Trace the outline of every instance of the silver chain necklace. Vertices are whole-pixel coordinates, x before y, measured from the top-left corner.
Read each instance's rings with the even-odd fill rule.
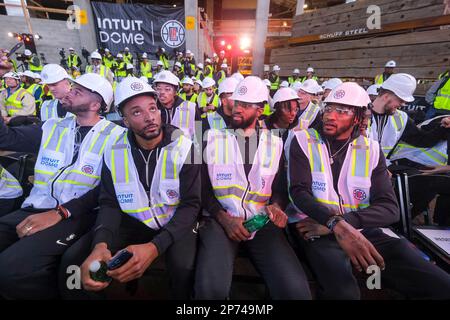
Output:
[[[334,162],[334,157],[342,151],[346,145],[350,142],[351,136],[350,136],[344,144],[333,154],[331,154],[331,148],[329,143],[327,139],[326,141],[327,147],[328,148],[330,164],[333,164]]]

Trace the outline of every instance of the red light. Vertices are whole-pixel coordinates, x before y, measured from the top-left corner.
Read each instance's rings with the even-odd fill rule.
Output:
[[[20,36],[17,37],[18,41],[22,41],[22,37]]]
[[[229,50],[233,49],[232,48],[232,47],[229,43],[227,46],[228,51]]]
[[[220,44],[222,45],[220,46],[225,46],[226,43],[225,40],[221,40]]]
[[[27,42],[31,41],[30,40],[29,36],[28,38],[27,36],[25,40],[27,41],[25,42]]]

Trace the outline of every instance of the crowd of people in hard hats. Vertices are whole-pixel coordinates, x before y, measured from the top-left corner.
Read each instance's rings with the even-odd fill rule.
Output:
[[[109,50],[92,52],[84,74],[75,76],[58,64],[46,64],[38,74],[30,69],[18,75],[5,54],[0,61],[0,70],[3,81],[0,93],[0,149],[34,155],[34,168],[29,190],[9,168],[0,166],[0,296],[10,299],[103,299],[112,281],[126,283],[141,278],[154,261],[163,255],[169,278],[170,297],[174,299],[229,299],[233,279],[234,261],[243,248],[264,281],[271,299],[361,299],[361,292],[356,275],[367,276],[366,271],[374,266],[381,270],[381,284],[409,299],[450,299],[450,274],[428,260],[408,239],[399,236],[389,228],[399,220],[399,205],[391,181],[392,173],[410,170],[432,185],[422,197],[424,180],[412,183],[413,205],[422,211],[438,193],[434,222],[444,226],[450,223],[448,176],[450,169],[448,155],[450,122],[449,73],[445,72],[427,95],[433,106],[432,118],[419,126],[400,108],[414,99],[417,81],[411,74],[394,72],[395,62],[387,62],[385,71],[367,90],[354,82],[331,77],[320,84],[313,68],[309,66],[304,77],[297,68],[285,80],[280,77],[280,67],[275,65],[270,73],[261,77],[230,73],[224,53],[197,64],[191,52],[176,54],[172,70],[165,50],[159,48],[156,71],[145,52],[136,60],[127,48],[114,57]],[[305,265],[317,284],[317,291],[312,295]],[[70,68],[82,61],[70,54]]]

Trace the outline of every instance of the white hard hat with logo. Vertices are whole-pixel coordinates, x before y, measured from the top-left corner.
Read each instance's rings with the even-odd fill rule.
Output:
[[[244,102],[249,103],[260,103],[267,102],[269,97],[269,91],[267,87],[263,81],[259,77],[253,76],[248,76],[243,80],[239,83],[231,97],[232,100]]]
[[[197,66],[199,69],[203,69],[204,67],[205,66],[201,63],[198,63]]]
[[[299,74],[300,72],[300,70],[296,68],[296,69],[293,70],[293,74]]]
[[[306,72],[309,73],[309,72],[313,73],[314,72],[314,68],[310,67],[308,67]]]
[[[369,86],[367,90],[367,93],[370,95],[376,95],[377,97],[378,93],[378,89],[382,86],[379,84],[372,84],[374,85]]]
[[[388,61],[385,65],[385,67],[394,68],[396,67],[396,62],[393,60]]]
[[[369,103],[371,103],[369,96],[365,90],[355,82],[346,82],[339,85],[331,91],[327,98],[323,101],[326,103],[332,103],[345,105],[357,107],[367,107]]]
[[[224,79],[219,85],[218,89],[218,93],[219,97],[222,93],[232,93],[235,91],[237,84],[238,86],[239,81],[233,77],[231,77]]]
[[[278,65],[274,65],[273,67],[273,71],[280,71],[281,70],[279,66]]]
[[[416,89],[417,82],[415,78],[409,74],[403,73],[398,73],[390,76],[381,86],[382,89],[388,90],[394,93],[397,97],[406,102],[413,102],[415,99],[413,95]]]
[[[239,82],[243,80],[244,78],[244,76],[239,72],[234,73],[231,77],[234,78]]]
[[[42,79],[41,83],[44,84],[53,84],[58,82],[64,79],[68,79],[69,75],[68,74],[64,68],[57,64],[48,64],[43,67],[43,68],[41,72],[41,79]]]
[[[157,75],[154,81],[154,83],[165,83],[170,84],[174,86],[178,87],[180,81],[178,77],[171,72],[167,70],[164,70],[157,74]]]
[[[95,73],[88,73],[82,75],[76,79],[71,81],[87,89],[100,95],[107,107],[110,105],[113,99],[113,90],[111,84],[103,77]]]
[[[102,58],[99,52],[95,51],[91,53],[90,58],[93,59],[102,59]]]
[[[209,88],[215,85],[216,84],[215,80],[209,77],[206,77],[202,82],[202,87],[206,89],[207,88]]]
[[[316,80],[312,79],[309,79],[304,81],[299,89],[308,93],[311,94],[315,95],[322,91],[322,87],[318,84]]]
[[[327,80],[322,86],[325,91],[327,89],[331,90],[333,89],[339,85],[343,83],[341,79],[337,78],[330,78],[332,79]]]
[[[24,51],[24,55],[27,56],[28,56],[32,55],[32,53],[29,49],[25,49]]]
[[[193,80],[191,78],[187,77],[185,77],[181,82],[181,84],[184,84],[182,85],[186,84],[191,85],[193,86],[194,84]]]
[[[276,103],[281,102],[293,100],[298,100],[299,98],[296,92],[291,88],[280,88],[280,89],[276,91],[273,97],[273,105],[276,105]]]
[[[15,72],[9,72],[5,74],[4,73],[3,78],[12,78],[18,80],[20,80],[20,76]]]
[[[120,106],[124,102],[129,99],[135,96],[143,94],[148,94],[152,95],[156,100],[157,95],[156,91],[148,84],[147,80],[139,79],[135,77],[126,77],[117,85],[116,90],[114,96],[114,100],[116,107]]]

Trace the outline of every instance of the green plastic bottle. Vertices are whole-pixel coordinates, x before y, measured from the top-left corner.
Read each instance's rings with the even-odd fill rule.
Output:
[[[268,223],[269,219],[269,217],[265,214],[257,214],[250,219],[244,222],[243,224],[249,233],[251,233],[261,229],[264,225]]]

